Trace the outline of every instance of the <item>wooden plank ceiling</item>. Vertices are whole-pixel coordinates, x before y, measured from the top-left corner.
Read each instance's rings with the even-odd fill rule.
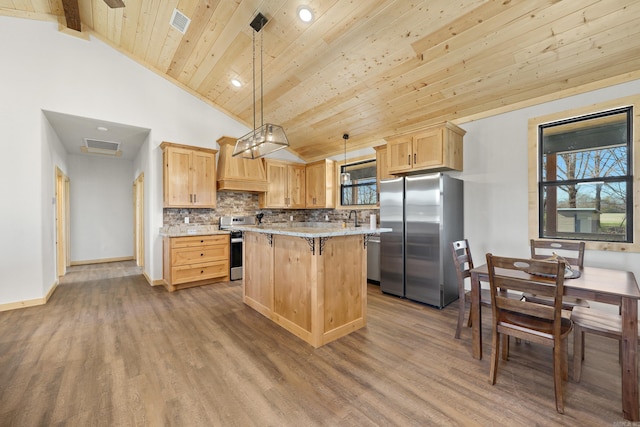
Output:
[[[294,152],[308,162],[342,153],[343,133],[350,133],[349,150],[383,144],[386,137],[442,121],[463,121],[490,111],[504,110],[573,90],[638,78],[640,59],[640,0],[438,0],[420,1],[398,0],[124,0],[124,8],[110,9],[103,0],[78,0],[83,31],[95,36],[252,127],[253,123],[252,79],[252,19],[259,11],[270,20],[264,29],[264,121],[284,126]],[[65,22],[62,0],[0,0],[0,14]],[[168,25],[175,7],[192,20],[185,35]],[[298,20],[296,12],[301,3],[311,6],[315,19],[307,25]],[[230,84],[233,77],[245,84],[239,89]]]

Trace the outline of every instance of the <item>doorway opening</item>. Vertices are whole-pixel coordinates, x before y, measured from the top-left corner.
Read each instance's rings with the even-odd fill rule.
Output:
[[[56,204],[56,268],[58,277],[64,276],[66,272],[66,268],[70,266],[70,224],[69,226],[70,208],[69,198],[70,190],[70,179],[56,166],[56,188],[55,192]]]

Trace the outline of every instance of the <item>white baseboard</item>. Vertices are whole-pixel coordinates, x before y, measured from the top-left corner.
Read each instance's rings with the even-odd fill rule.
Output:
[[[133,260],[135,259],[131,256],[132,257],[124,257],[110,258],[91,260],[75,261],[71,261],[70,264],[72,266],[84,265],[93,264],[108,263],[112,262],[127,261]]]
[[[0,312],[5,311],[36,306],[43,305],[47,302],[56,290],[58,285],[58,281],[56,281],[50,288],[45,297],[28,300],[9,303],[4,304],[0,304]]]

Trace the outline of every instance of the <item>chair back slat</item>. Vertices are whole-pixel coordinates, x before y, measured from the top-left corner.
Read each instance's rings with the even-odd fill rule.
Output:
[[[452,242],[452,251],[454,262],[454,264],[458,278],[459,283],[464,281],[464,279],[470,277],[470,270],[474,268],[468,241],[469,240],[466,239]]]
[[[499,309],[514,312],[522,313],[531,316],[552,320],[554,319],[555,312],[553,307],[547,305],[527,302],[526,300],[519,300],[511,298],[511,299],[503,297],[497,296],[496,303]]]
[[[585,242],[571,241],[543,240],[530,239],[531,259],[546,259],[553,256],[554,253],[566,259],[570,264],[581,268],[584,264],[584,260]]]

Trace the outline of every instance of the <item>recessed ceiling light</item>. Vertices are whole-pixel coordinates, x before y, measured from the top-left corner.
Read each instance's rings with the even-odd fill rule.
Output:
[[[311,9],[307,6],[300,6],[298,9],[298,15],[301,20],[306,23],[311,22],[313,19],[313,13]]]
[[[235,79],[232,79],[231,82],[232,85],[239,88],[240,86],[241,88],[242,84],[239,80]]]
[[[108,131],[108,128],[107,128],[103,126],[99,126],[98,125],[97,130],[102,131]]]

